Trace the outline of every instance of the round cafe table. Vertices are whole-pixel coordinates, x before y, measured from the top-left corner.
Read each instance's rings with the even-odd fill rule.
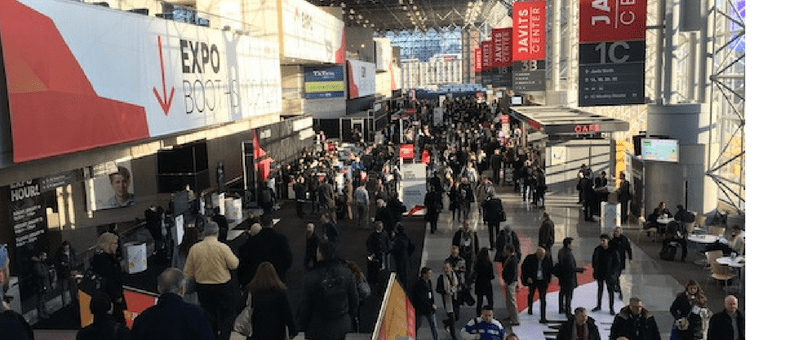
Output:
[[[744,256],[737,256],[735,259],[729,256],[726,256],[715,259],[718,264],[725,265],[734,269],[737,273],[740,284],[739,285],[739,293],[744,294],[744,284],[745,280],[744,275],[745,264],[745,260]]]
[[[714,243],[721,239],[720,237],[715,235],[699,234],[690,234],[686,237],[688,241],[698,244],[700,246],[696,250],[699,252],[704,249],[706,245]],[[702,257],[697,260],[693,262],[698,265],[703,266],[707,265],[706,258]]]

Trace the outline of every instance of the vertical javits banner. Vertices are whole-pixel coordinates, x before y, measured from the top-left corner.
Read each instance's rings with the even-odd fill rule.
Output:
[[[488,40],[481,43],[482,57],[482,85],[485,87],[492,84],[493,54],[493,40]]]
[[[493,75],[493,87],[511,87],[512,83],[512,77],[511,73],[512,65],[512,58],[511,54],[512,46],[512,27],[506,28],[492,29],[493,51],[493,64],[495,73]]]
[[[475,79],[475,83],[480,84],[481,84],[482,62],[482,50],[480,47],[474,49],[474,67]]]
[[[540,91],[545,90],[546,34],[545,30],[546,18],[546,1],[535,1],[531,2],[513,2],[512,50],[512,88],[517,92]]]
[[[580,38],[579,53],[579,106],[602,106],[636,104],[645,104],[644,81],[646,50],[646,34],[647,0],[580,0],[579,31]]]

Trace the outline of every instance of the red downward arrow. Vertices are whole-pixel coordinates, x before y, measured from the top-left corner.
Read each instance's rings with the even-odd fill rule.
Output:
[[[153,91],[165,115],[168,115],[169,110],[172,102],[175,89],[173,86],[167,100],[166,97],[167,97],[166,90],[166,86],[162,48],[161,38],[162,37],[158,36],[158,44],[160,60],[162,82],[163,88],[163,97],[161,97],[157,89],[153,86]]]

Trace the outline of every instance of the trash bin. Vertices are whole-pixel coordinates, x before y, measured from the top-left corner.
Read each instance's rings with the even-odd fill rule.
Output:
[[[127,273],[132,274],[141,272],[147,270],[147,248],[145,243],[135,243],[133,242],[124,244],[125,251],[125,255],[127,260]]]

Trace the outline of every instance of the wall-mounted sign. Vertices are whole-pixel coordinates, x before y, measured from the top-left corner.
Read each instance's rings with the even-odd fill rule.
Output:
[[[647,0],[605,1],[580,0],[579,34],[580,38],[579,53],[579,106],[620,105],[645,103],[644,84],[646,49],[646,16]]]
[[[227,123],[256,116],[281,113],[280,65],[277,42],[198,26],[74,2],[25,0],[0,1],[0,22],[4,23],[0,35],[6,68],[14,162],[20,162]],[[59,136],[59,143],[42,143],[55,137]],[[86,27],[104,27],[93,30]]]
[[[326,63],[342,64],[345,60],[346,43],[344,33],[344,22],[320,8],[303,0],[281,0],[281,20],[278,26],[282,36],[282,46],[281,50],[283,57],[315,61]]]
[[[344,65],[340,65],[332,67],[304,67],[304,77],[305,99],[326,98],[337,98],[344,97],[345,88],[344,69]]]
[[[352,99],[376,94],[376,79],[375,64],[356,60],[347,60],[347,67],[349,86],[349,99]]]

